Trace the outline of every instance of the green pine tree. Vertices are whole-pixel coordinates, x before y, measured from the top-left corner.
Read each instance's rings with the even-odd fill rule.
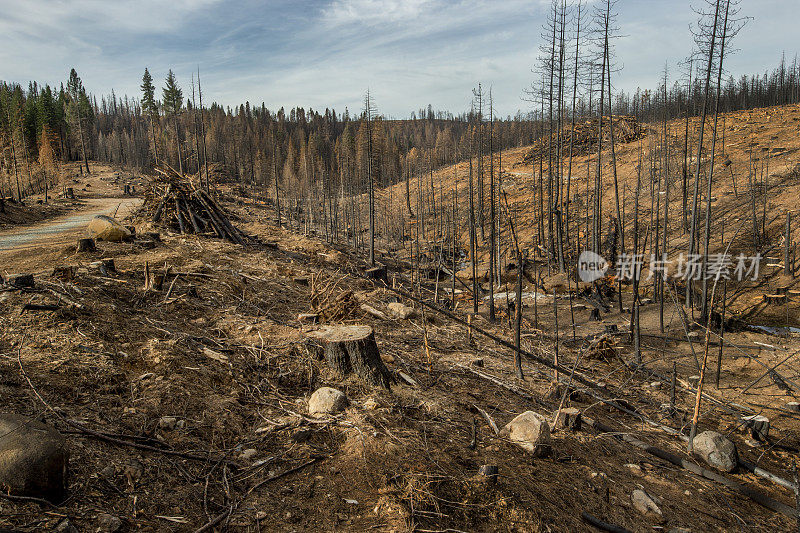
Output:
[[[90,173],[86,151],[85,139],[83,129],[83,123],[88,117],[88,109],[90,105],[80,78],[77,74],[76,70],[72,67],[67,85],[68,107],[69,113],[73,120],[78,126],[81,143],[82,153],[87,174]]]
[[[143,75],[141,88],[143,95],[141,103],[143,110],[150,118],[151,131],[153,146],[155,164],[158,165],[158,151],[156,138],[154,121],[158,115],[158,106],[155,100],[155,88],[152,82],[152,77],[146,67]]]
[[[172,70],[170,69],[166,80],[166,84],[162,90],[163,104],[165,113],[168,117],[172,117],[174,126],[178,157],[179,172],[182,173],[182,157],[178,124],[177,118],[180,113],[183,106],[183,96],[181,88],[178,85]]]

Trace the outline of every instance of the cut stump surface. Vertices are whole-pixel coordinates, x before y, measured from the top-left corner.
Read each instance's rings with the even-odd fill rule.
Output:
[[[354,373],[367,382],[374,385],[380,385],[388,389],[392,380],[391,375],[381,359],[372,328],[368,326],[354,325],[326,325],[311,331],[307,334],[320,348],[323,353],[328,365],[334,370],[343,375]]]

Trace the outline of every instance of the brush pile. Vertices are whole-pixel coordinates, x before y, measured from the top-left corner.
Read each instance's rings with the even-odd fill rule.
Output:
[[[577,122],[572,129],[567,123],[561,133],[561,155],[568,158],[571,148],[573,156],[586,155],[596,148],[598,136],[598,119],[594,118]],[[632,116],[613,116],[614,139],[616,143],[623,143],[632,142],[644,136],[645,128]],[[523,159],[524,164],[529,164],[548,157],[548,150],[552,148],[554,157],[558,154],[559,136],[557,131],[550,136],[545,136],[535,141],[533,146]],[[603,117],[603,142],[609,142],[611,138],[611,132],[609,117]]]
[[[183,234],[192,233],[200,235],[213,235],[237,244],[245,245],[252,241],[252,237],[247,235],[233,225],[224,211],[207,192],[195,186],[191,180],[167,166],[167,170],[156,168],[162,179],[156,184],[146,198],[143,209],[148,217],[155,224]]]

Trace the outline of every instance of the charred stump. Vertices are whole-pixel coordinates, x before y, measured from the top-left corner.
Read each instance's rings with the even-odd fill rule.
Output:
[[[95,242],[92,238],[80,238],[77,243],[77,252],[79,253],[88,252],[92,252],[96,251],[96,247]]]
[[[368,383],[389,388],[392,379],[391,375],[381,359],[372,328],[368,326],[350,325],[327,325],[310,332],[307,335],[317,344],[327,363],[333,370],[345,376],[354,373]]]

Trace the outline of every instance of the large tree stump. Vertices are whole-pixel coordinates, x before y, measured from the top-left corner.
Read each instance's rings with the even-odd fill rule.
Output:
[[[354,373],[367,382],[389,388],[392,379],[391,375],[381,359],[372,328],[368,326],[350,325],[325,325],[308,333],[309,337],[318,344],[329,366],[336,371],[343,375]]]

